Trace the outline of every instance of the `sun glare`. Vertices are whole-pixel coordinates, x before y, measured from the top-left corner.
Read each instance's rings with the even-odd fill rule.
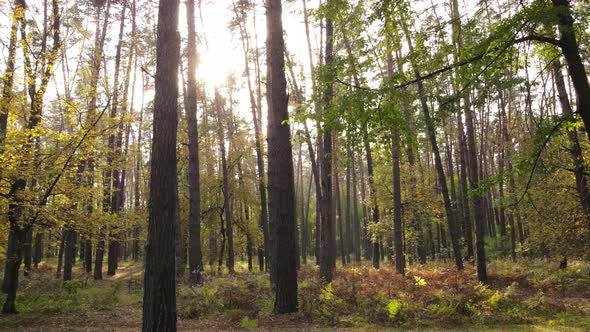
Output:
[[[196,74],[199,81],[204,83],[207,90],[209,90],[223,86],[226,81],[227,76],[234,71],[234,66],[232,63],[231,59],[226,56],[227,52],[221,51],[222,52],[217,52],[210,49],[204,52],[200,53],[200,59]]]

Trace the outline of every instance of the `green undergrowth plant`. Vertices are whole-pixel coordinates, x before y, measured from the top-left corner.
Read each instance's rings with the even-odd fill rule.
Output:
[[[557,330],[566,330],[570,325],[581,331],[588,328],[590,321],[583,317],[590,316],[590,279],[588,265],[573,261],[566,270],[548,268],[546,261],[530,259],[517,263],[506,261],[494,261],[488,265],[489,285],[479,284],[473,265],[466,264],[464,271],[458,272],[450,264],[436,263],[423,266],[408,266],[405,276],[397,274],[394,268],[385,264],[378,270],[366,265],[338,267],[333,282],[320,282],[317,268],[303,265],[298,276],[299,313],[289,318],[298,324],[336,328],[408,328],[412,329],[477,327],[483,329],[501,326],[543,326]],[[206,275],[202,285],[191,285],[181,282],[177,285],[177,311],[180,319],[217,320],[235,328],[250,329],[265,328],[267,324],[283,319],[273,314],[274,295],[267,274],[259,273],[237,273],[233,275]],[[30,316],[48,317],[53,314],[87,312],[91,310],[115,310],[125,305],[141,307],[142,289],[128,288],[129,280],[142,277],[136,274],[101,281],[85,280],[82,275],[66,283],[55,277],[55,271],[35,271],[23,279],[18,296],[18,310]]]
[[[199,319],[206,318],[216,318],[223,317],[232,321],[238,321],[245,316],[252,317],[257,317],[265,313],[272,311],[272,299],[269,280],[263,275],[251,274],[222,276],[200,285],[192,287],[185,285],[179,285],[178,290],[177,305],[179,309],[179,314],[181,318]]]

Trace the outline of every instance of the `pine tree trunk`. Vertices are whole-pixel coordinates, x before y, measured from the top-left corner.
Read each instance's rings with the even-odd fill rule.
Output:
[[[396,273],[404,275],[405,273],[405,258],[403,244],[402,217],[401,181],[400,158],[401,160],[401,137],[399,125],[395,124],[391,130],[391,145],[392,167],[393,195],[393,208],[394,212],[393,221],[393,229]],[[387,63],[387,75],[390,80],[393,76],[393,56],[391,52],[388,52],[386,61]]]
[[[95,39],[95,44],[93,49],[92,62],[89,85],[89,96],[87,122],[91,123],[95,120],[97,109],[98,89],[101,67],[103,60],[103,52],[109,23],[111,0],[107,0],[103,24],[101,29],[100,24],[96,24]],[[102,280],[102,269],[104,254],[105,243],[104,238],[105,234],[104,225],[100,225],[97,236],[98,241],[95,253],[94,280]],[[94,156],[90,155],[84,164],[79,166],[78,174],[83,174],[86,167],[91,175],[88,177],[86,185],[91,186],[94,182],[93,176],[95,168]],[[100,22],[101,7],[97,7],[97,22]],[[91,203],[87,202],[88,214],[92,213],[93,208]],[[110,206],[110,201],[104,200],[106,207]],[[110,186],[109,182],[106,186]]]
[[[351,262],[350,255],[352,253],[354,253],[354,243],[352,231],[352,215],[353,211],[351,205],[351,169],[350,165],[352,156],[350,155],[352,154],[349,143],[347,143],[346,175],[345,180],[346,184],[345,203],[345,214],[346,222],[345,220],[346,230],[346,247],[345,245],[346,251],[345,253],[346,257],[346,261]]]
[[[67,281],[72,280],[72,270],[74,262],[76,242],[76,232],[68,228],[64,229],[64,254],[63,277],[63,281]]]
[[[216,91],[215,98],[215,104],[217,116],[219,149],[221,160],[224,204],[223,208],[225,215],[225,231],[227,239],[228,252],[227,265],[229,273],[234,273],[234,259],[233,240],[232,205],[231,198],[232,194],[230,190],[229,181],[229,171],[227,161],[229,158],[225,146],[225,130],[223,124],[222,118],[226,118],[227,114],[223,114],[225,110],[221,96],[218,91]]]
[[[467,162],[466,153],[467,149],[466,140],[464,132],[464,128],[461,114],[457,114],[457,126],[459,147],[458,151],[459,157],[459,176],[461,204],[462,208],[463,222],[463,234],[467,248],[467,257],[468,259],[472,258],[474,254],[473,239],[473,233],[470,206],[468,196],[467,173]]]
[[[177,159],[175,147],[177,142],[178,108],[178,71],[180,55],[180,37],[178,31],[178,18],[179,0],[160,0],[158,15],[155,89],[153,135],[150,181],[149,216],[144,283],[143,318],[143,331],[176,331],[175,249],[174,245],[177,202]]]
[[[336,200],[336,217],[338,221],[338,230],[340,249],[340,253],[342,265],[346,265],[345,242],[344,235],[342,206],[340,194],[340,184],[338,170],[335,166],[334,168],[334,177],[333,175],[334,185],[333,196]],[[332,154],[333,158],[332,164],[337,165],[335,154]]]
[[[354,152],[351,151],[351,164],[350,168],[352,169],[352,195],[353,223],[353,229],[354,227],[353,236],[354,248],[355,262],[360,264],[361,260],[361,229],[357,203],[358,198],[357,193],[357,174],[355,166],[355,161],[356,157]]]
[[[334,276],[336,257],[336,239],[334,211],[332,183],[333,170],[332,157],[332,129],[324,124],[322,129],[323,133],[322,141],[323,147],[320,157],[321,172],[320,176],[321,180],[321,202],[320,206],[321,218],[320,243],[320,278],[325,282],[331,282]],[[328,71],[333,72],[333,24],[332,19],[328,17],[326,21],[325,65]],[[332,107],[333,89],[333,83],[329,82],[326,86],[326,90],[323,95],[324,99],[324,107],[323,112],[325,113]],[[330,0],[328,0],[327,6],[330,6]]]
[[[14,81],[15,64],[17,45],[17,33],[19,20],[13,18],[10,33],[10,39],[8,49],[8,56],[6,60],[6,65],[5,72],[2,78],[3,87],[2,90],[2,101],[0,104],[0,149],[3,149],[4,140],[5,140],[8,121],[8,117],[10,109],[13,92],[12,90]],[[13,14],[17,18],[17,13],[25,10],[25,5],[23,0],[15,0]]]
[[[280,0],[265,0],[267,35],[267,68],[268,136],[268,193],[270,245],[271,251],[271,272],[275,295],[274,312],[279,313],[297,312],[298,303],[297,294],[297,258],[295,200],[295,190],[290,129],[288,123],[288,98],[286,90],[285,63],[285,45],[283,37],[282,8]]]
[[[268,260],[269,256],[268,247],[268,208],[265,182],[264,169],[263,145],[262,141],[261,124],[259,120],[260,99],[255,98],[254,88],[251,81],[250,74],[250,39],[245,20],[245,13],[239,13],[234,3],[234,8],[236,15],[240,14],[239,27],[241,35],[242,47],[244,57],[245,71],[247,75],[247,83],[253,120],[255,139],[255,144],[257,163],[258,189],[260,200],[260,206],[261,210],[260,214],[259,225],[263,233],[263,245],[261,249],[263,250],[263,256],[259,255],[259,267],[264,271],[264,257]],[[255,69],[258,71],[258,49],[256,49]]]
[[[176,277],[182,277],[185,271],[184,248],[184,237],[182,232],[182,228],[180,214],[180,210],[179,201],[178,199],[176,203],[175,226],[175,253]],[[178,190],[177,192],[177,198],[178,196]]]
[[[367,162],[367,166],[369,189],[369,198],[371,203],[372,213],[372,221],[375,225],[379,225],[379,209],[377,201],[373,167],[373,162],[368,135],[366,128],[363,128],[364,131],[363,136],[363,141]],[[378,269],[380,261],[380,249],[379,240],[375,239],[372,243],[372,259],[373,267]]]
[[[85,271],[88,275],[92,272],[92,241],[90,237],[84,241],[84,265]]]
[[[199,279],[199,275],[203,268],[202,260],[201,245],[200,207],[201,203],[200,194],[199,144],[197,114],[197,92],[196,77],[197,59],[194,0],[187,0],[188,41],[187,46],[188,57],[187,80],[187,91],[185,99],[185,108],[188,126],[189,152],[189,168],[188,172],[189,184],[189,271],[192,277]]]
[[[38,229],[35,236],[34,255],[33,261],[34,267],[34,268],[38,268],[39,263],[42,261],[43,257],[43,244],[44,246],[43,237],[43,233],[39,230]]]
[[[362,236],[363,240],[364,256],[366,260],[370,260],[372,257],[372,251],[371,242],[368,235],[369,212],[368,207],[366,203],[367,202],[366,197],[366,192],[365,177],[364,164],[362,158],[360,160],[360,170],[361,180],[360,178],[361,186],[361,199],[363,211],[363,223]]]

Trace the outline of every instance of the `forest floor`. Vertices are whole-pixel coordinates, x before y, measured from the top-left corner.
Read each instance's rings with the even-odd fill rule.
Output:
[[[450,264],[437,263],[409,268],[406,276],[396,275],[389,265],[376,270],[364,265],[339,267],[334,281],[328,285],[321,285],[317,278],[317,269],[308,265],[301,269],[299,277],[299,313],[279,316],[272,314],[273,298],[267,276],[261,273],[250,273],[240,265],[236,275],[205,273],[204,286],[190,287],[185,279],[180,279],[177,294],[178,329],[187,331],[198,330],[218,331],[222,330],[289,331],[371,331],[398,330],[435,331],[445,330],[478,331],[590,331],[590,265],[574,261],[565,271],[554,268],[555,263],[541,260],[529,260],[516,264],[498,260],[489,264],[489,286],[483,286],[477,282],[473,268],[468,265],[463,273],[456,272]],[[140,264],[122,263],[116,275],[97,282],[86,277],[79,268],[75,269],[75,280],[64,284],[55,275],[55,265],[43,264],[28,277],[21,277],[17,305],[20,315],[0,315],[0,331],[136,331],[141,329],[143,269]],[[0,301],[5,301],[2,293]]]

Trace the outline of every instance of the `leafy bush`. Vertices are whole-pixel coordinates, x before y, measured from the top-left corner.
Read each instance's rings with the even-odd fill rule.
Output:
[[[237,319],[245,314],[252,316],[257,316],[262,310],[270,310],[269,303],[271,301],[270,286],[268,282],[261,279],[264,276],[242,275],[237,276],[229,276],[217,279],[212,282],[196,288],[183,286],[179,287],[178,301],[180,309],[179,311],[181,318],[202,318],[210,315],[221,314],[232,320]]]
[[[240,326],[241,328],[250,329],[254,329],[258,327],[258,323],[257,319],[249,319],[248,317],[244,317],[240,322]]]
[[[390,319],[395,320],[399,319],[402,315],[402,304],[399,300],[395,299],[389,301],[386,307],[387,307],[387,311]]]
[[[63,286],[64,291],[69,294],[76,294],[77,292],[82,286],[81,282],[76,280],[72,280],[68,281],[64,281]]]

